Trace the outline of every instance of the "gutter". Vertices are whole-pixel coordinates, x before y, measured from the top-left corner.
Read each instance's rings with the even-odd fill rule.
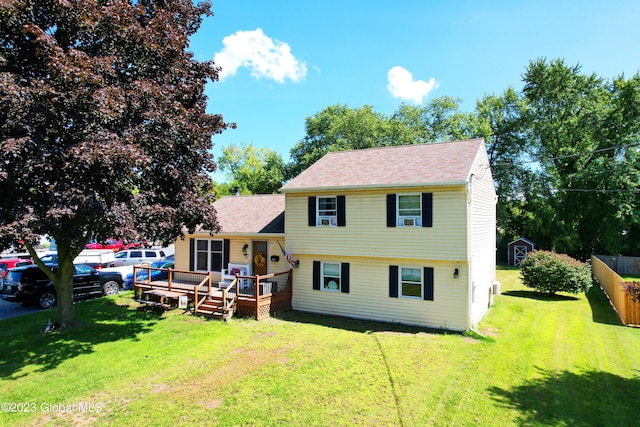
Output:
[[[287,188],[283,187],[278,190],[282,193],[293,193],[316,192],[355,190],[369,190],[379,189],[392,190],[396,188],[436,187],[468,186],[469,182],[467,181],[451,181],[447,182],[427,183],[424,182],[410,183],[401,183],[397,184],[393,183],[386,183],[363,185],[326,186],[293,188]]]

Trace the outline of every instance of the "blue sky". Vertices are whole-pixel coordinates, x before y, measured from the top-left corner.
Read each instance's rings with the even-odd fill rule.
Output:
[[[509,86],[522,89],[521,77],[530,61],[542,57],[549,59],[563,58],[568,65],[580,64],[584,73],[595,73],[602,78],[630,77],[640,70],[640,4],[637,0],[465,1],[431,1],[327,0],[323,1],[239,0],[213,0],[213,17],[206,18],[197,34],[192,39],[190,48],[199,60],[214,59],[223,69],[221,81],[208,85],[208,112],[223,114],[225,121],[237,123],[237,128],[214,137],[214,155],[218,157],[224,145],[247,143],[276,150],[288,162],[290,148],[305,136],[304,121],[329,105],[345,104],[352,108],[370,105],[379,113],[390,114],[403,102],[419,104],[441,96],[459,97],[464,111],[472,110],[477,99],[486,94],[500,94]],[[214,179],[224,181],[223,175],[218,173]]]

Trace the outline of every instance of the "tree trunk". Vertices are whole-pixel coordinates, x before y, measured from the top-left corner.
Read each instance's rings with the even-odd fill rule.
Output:
[[[72,328],[76,321],[73,302],[73,277],[75,272],[73,262],[76,256],[77,251],[65,246],[58,244],[58,267],[54,282],[54,286],[57,294],[58,316],[58,326],[61,328]]]

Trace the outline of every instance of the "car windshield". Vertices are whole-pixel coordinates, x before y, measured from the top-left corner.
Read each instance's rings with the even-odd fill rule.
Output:
[[[117,259],[121,258],[125,258],[127,257],[127,253],[125,252],[119,252],[114,255],[114,257]]]
[[[163,262],[165,261],[155,261],[157,262],[153,262],[151,265],[152,268],[162,268],[165,263]]]

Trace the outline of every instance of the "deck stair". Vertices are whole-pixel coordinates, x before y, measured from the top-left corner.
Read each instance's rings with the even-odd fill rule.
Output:
[[[232,317],[234,311],[232,302],[228,302],[226,309],[223,303],[223,298],[218,296],[211,296],[200,303],[195,311],[195,315],[203,315],[208,317],[217,318],[221,318],[225,320]]]

